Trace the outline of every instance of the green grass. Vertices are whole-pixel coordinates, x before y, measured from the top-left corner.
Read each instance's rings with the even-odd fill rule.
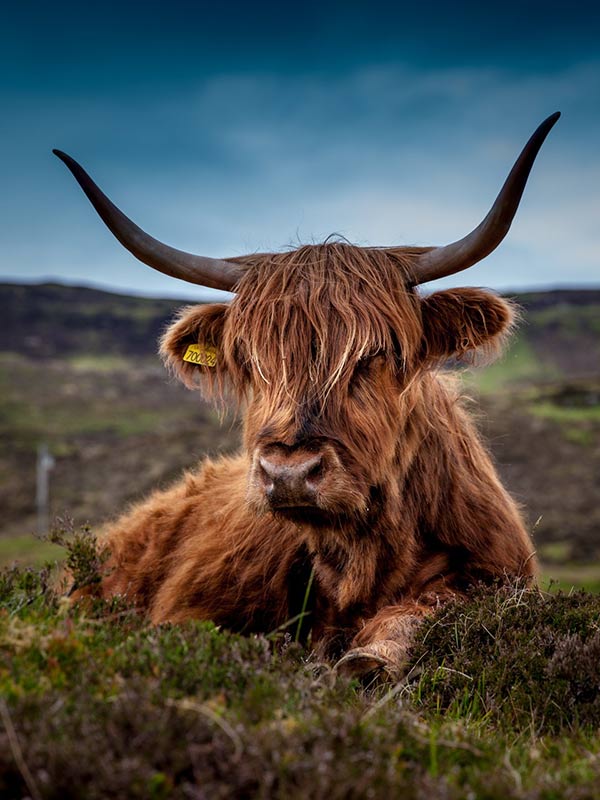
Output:
[[[534,400],[529,405],[530,413],[536,416],[552,420],[560,424],[588,422],[593,422],[600,423],[600,404],[585,406],[563,406],[548,400]]]
[[[577,339],[583,333],[591,333],[600,336],[600,306],[593,304],[585,306],[579,306],[575,313],[571,306],[559,304],[542,309],[533,310],[528,313],[528,321],[530,327],[551,329],[555,333],[560,333],[562,337]]]
[[[60,558],[64,555],[63,549],[52,543],[38,538],[30,534],[8,537],[6,536],[0,537],[0,566],[7,566],[16,561],[22,565],[31,566],[40,566],[49,560]]]
[[[537,548],[537,554],[540,559],[554,565],[559,564],[564,564],[570,560],[572,553],[572,546],[570,542],[566,541],[553,541],[551,542],[541,543]]]
[[[594,593],[600,593],[600,564],[596,563],[582,564],[574,564],[567,563],[561,564],[543,565],[540,584],[545,589],[552,591],[560,590],[567,592],[582,589]]]
[[[534,418],[550,421],[565,439],[575,445],[585,448],[592,448],[600,439],[600,403],[597,398],[600,390],[596,381],[586,386],[566,385],[533,388],[526,391],[526,410]]]
[[[4,354],[0,359],[0,431],[15,440],[32,443],[42,439],[56,446],[63,444],[65,439],[75,436],[105,434],[121,436],[133,435],[150,431],[182,415],[184,411],[179,406],[148,408],[140,407],[140,394],[145,396],[152,391],[154,382],[159,383],[165,380],[162,374],[155,378],[147,378],[148,359],[127,359],[116,356],[75,356],[58,366],[38,365],[30,361],[13,359]]]
[[[49,571],[14,569],[0,573],[0,797],[80,798],[186,798],[195,796],[261,798],[467,798],[552,800],[596,797],[600,782],[599,597],[583,593],[547,595],[520,587],[479,590],[470,601],[447,605],[421,627],[406,677],[398,683],[362,685],[336,675],[331,664],[320,662],[293,641],[293,633],[256,637],[235,636],[204,621],[156,627],[121,601],[91,602],[76,607],[52,593]],[[72,568],[88,582],[97,567],[92,540],[79,533],[66,546]]]
[[[520,384],[525,384],[534,381],[551,379],[561,377],[558,370],[541,361],[524,335],[520,334],[513,340],[509,349],[500,359],[489,366],[470,370],[465,373],[467,381],[483,394],[492,394]]]

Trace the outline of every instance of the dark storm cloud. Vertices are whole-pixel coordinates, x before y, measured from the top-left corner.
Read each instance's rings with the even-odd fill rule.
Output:
[[[542,152],[510,238],[472,280],[498,286],[594,282],[598,280],[600,179],[600,56],[598,42],[600,11],[591,4],[504,4],[502,9],[475,3],[430,5],[418,11],[413,4],[233,4],[217,9],[203,3],[146,3],[121,4],[14,4],[3,21],[0,55],[3,114],[1,170],[2,274],[29,279],[49,276],[177,295],[188,288],[146,271],[113,243],[62,166],[48,155],[54,145],[73,153],[133,218],[160,237],[179,246],[217,256],[283,246],[339,232],[358,243],[440,243],[464,234],[486,211],[515,155],[539,120],[558,108],[565,114]]]

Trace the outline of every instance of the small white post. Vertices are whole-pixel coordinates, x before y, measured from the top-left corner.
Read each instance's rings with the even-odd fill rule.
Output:
[[[49,521],[49,474],[55,464],[55,460],[49,451],[47,444],[43,443],[38,446],[37,462],[36,499],[38,535],[44,535],[48,533]]]

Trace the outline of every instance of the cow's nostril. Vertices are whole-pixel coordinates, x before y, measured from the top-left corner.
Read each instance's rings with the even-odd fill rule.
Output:
[[[259,458],[258,471],[259,476],[266,488],[273,487],[273,482],[277,475],[277,467],[262,457]]]
[[[275,506],[286,507],[313,505],[316,501],[316,495],[317,489],[324,477],[326,466],[324,456],[320,453],[309,454],[305,452],[284,453],[276,452],[259,455],[256,463],[255,476],[270,503]]]
[[[324,467],[323,463],[323,459],[320,455],[315,462],[309,465],[304,477],[307,482],[314,483],[318,481],[323,477]]]

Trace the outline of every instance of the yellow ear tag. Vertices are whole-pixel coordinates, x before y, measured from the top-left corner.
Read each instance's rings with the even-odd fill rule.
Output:
[[[216,348],[210,345],[202,344],[193,344],[188,346],[187,350],[183,357],[183,361],[198,365],[210,367],[212,368],[216,366],[217,360],[217,352]]]

